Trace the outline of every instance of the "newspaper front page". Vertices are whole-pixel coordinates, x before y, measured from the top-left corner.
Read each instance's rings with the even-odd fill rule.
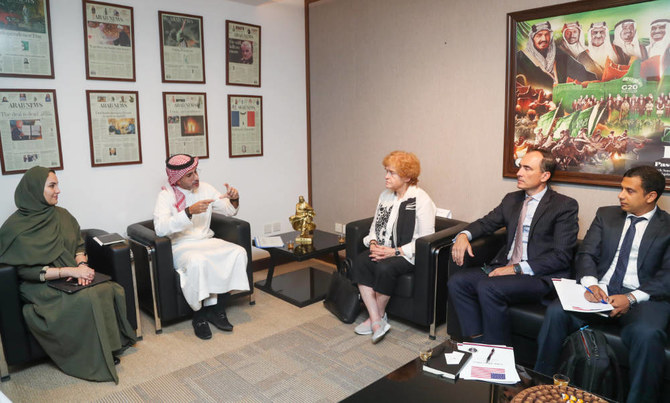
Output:
[[[92,166],[104,165],[141,163],[140,133],[139,128],[137,92],[107,92],[87,91],[88,96],[90,133],[92,145]]]
[[[86,19],[88,63],[88,73],[91,78],[101,78],[134,80],[134,54],[132,41],[133,37],[133,19],[132,8],[124,7],[116,7],[90,2],[86,2]]]
[[[165,117],[166,121],[165,125],[169,156],[182,153],[203,158],[208,158],[208,141],[206,107],[206,93],[192,93],[188,94],[178,93],[164,93]]]
[[[234,157],[258,155],[263,155],[262,140],[262,98],[259,96],[243,96],[229,95],[230,123],[230,155]]]
[[[5,0],[0,3],[0,14],[2,22],[0,26],[0,74],[35,76],[53,77],[49,32],[48,5],[44,0]]]
[[[3,173],[19,173],[38,165],[50,168],[58,169],[62,168],[59,133],[56,112],[56,95],[54,90],[47,90],[31,92],[25,92],[0,90],[0,136],[2,144],[2,161]]]
[[[255,86],[260,86],[260,40],[261,30],[259,26],[250,25],[227,21],[228,33],[227,31],[228,43],[228,84],[233,84]]]
[[[175,81],[204,82],[204,58],[202,44],[202,19],[198,17],[161,13],[163,54],[163,72],[165,81]]]

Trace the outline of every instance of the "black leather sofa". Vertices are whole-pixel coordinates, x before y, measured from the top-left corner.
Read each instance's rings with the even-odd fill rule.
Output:
[[[387,313],[392,317],[400,318],[425,327],[429,327],[429,337],[435,340],[435,327],[445,321],[447,291],[446,282],[446,274],[447,264],[450,259],[448,246],[452,243],[453,236],[467,224],[462,221],[436,217],[435,233],[417,239],[415,247],[415,271],[401,276],[387,307]],[[373,217],[347,223],[346,228],[346,257],[352,260],[365,249],[362,240],[369,232]]]
[[[512,306],[510,310],[510,316],[512,323],[512,345],[514,347],[516,363],[530,368],[534,367],[538,348],[537,339],[544,317],[546,306],[541,304],[525,304]],[[503,229],[491,235],[479,238],[471,243],[473,250],[474,258],[466,257],[463,267],[480,266],[485,262],[489,262],[495,255],[497,251],[505,245],[507,232]],[[590,326],[603,332],[616,355],[619,362],[626,385],[628,384],[629,355],[620,337],[620,331],[618,326],[601,324]],[[447,331],[450,336],[457,340],[463,340],[456,312],[448,307]],[[670,403],[670,341],[666,344],[665,355],[664,391],[663,400]],[[462,268],[449,259],[448,271],[449,275]],[[666,331],[670,335],[670,325]]]
[[[45,352],[28,329],[22,314],[23,303],[19,293],[19,279],[16,267],[7,265],[0,265],[0,376],[4,382],[10,378],[8,366],[22,365],[46,357]],[[124,288],[126,298],[127,318],[140,337],[136,296],[131,268],[131,261],[129,244],[123,243],[101,246],[92,238],[107,233],[101,230],[94,229],[82,230],[90,265],[97,271],[109,275]]]

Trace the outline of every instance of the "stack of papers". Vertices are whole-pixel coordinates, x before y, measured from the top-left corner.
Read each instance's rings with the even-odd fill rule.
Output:
[[[284,245],[282,238],[278,236],[268,237],[254,237],[254,243],[256,247],[261,248],[272,248],[283,247]]]
[[[515,384],[521,380],[516,370],[513,347],[501,345],[491,345],[475,343],[458,343],[458,350],[464,351],[472,353],[472,358],[460,372],[460,379],[477,380],[501,384]]]
[[[608,303],[598,302],[594,303],[586,300],[584,296],[586,289],[583,285],[576,283],[576,280],[572,279],[553,278],[552,281],[557,293],[562,306],[565,311],[584,312],[590,312],[594,313],[610,311],[614,309],[612,305]],[[607,286],[603,284],[599,284],[597,285],[607,293]]]

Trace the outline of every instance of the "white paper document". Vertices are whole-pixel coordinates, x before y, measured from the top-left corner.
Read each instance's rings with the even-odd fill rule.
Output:
[[[464,353],[463,353],[459,351],[454,351],[450,353],[445,353],[445,358],[448,365],[458,365],[463,357]]]
[[[565,311],[584,312],[590,312],[594,313],[610,311],[614,309],[612,305],[608,303],[598,302],[594,303],[587,300],[584,296],[584,293],[588,290],[582,285],[577,283],[575,279],[571,279],[553,278],[552,281],[557,293],[562,306]],[[603,284],[597,284],[604,290],[607,294],[607,286]]]
[[[458,350],[472,352],[472,358],[461,371],[460,375],[460,379],[479,380],[493,383],[506,384],[514,384],[521,381],[516,369],[513,348],[502,345],[491,345],[475,343],[458,343]]]
[[[266,248],[283,247],[284,245],[282,238],[278,236],[268,237],[263,236],[261,237],[255,237],[254,240],[255,246],[259,248]]]

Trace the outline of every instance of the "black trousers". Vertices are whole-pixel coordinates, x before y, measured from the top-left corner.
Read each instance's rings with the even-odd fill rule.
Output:
[[[456,311],[463,336],[472,336],[483,334],[482,343],[511,345],[511,331],[509,313],[509,306],[514,304],[527,303],[539,303],[553,289],[546,281],[539,277],[527,275],[513,275],[489,277],[479,268],[474,267],[460,270],[450,277],[448,283],[449,301]]]
[[[618,318],[606,318],[593,314],[582,314],[564,311],[559,301],[555,300],[548,308],[545,314],[544,321],[538,337],[538,356],[534,370],[551,376],[557,371],[563,342],[568,335],[589,323],[605,322],[616,324],[622,327],[621,338],[624,344],[629,349],[630,387],[627,402],[658,402],[661,394],[664,373],[666,334],[665,330],[670,319],[670,303],[666,301],[645,301],[632,308],[629,312]]]
[[[375,262],[370,259],[369,254],[369,250],[366,250],[358,255],[353,266],[353,278],[355,282],[369,287],[379,293],[386,295],[392,295],[396,285],[398,276],[414,270],[414,266],[401,256],[391,257]]]

